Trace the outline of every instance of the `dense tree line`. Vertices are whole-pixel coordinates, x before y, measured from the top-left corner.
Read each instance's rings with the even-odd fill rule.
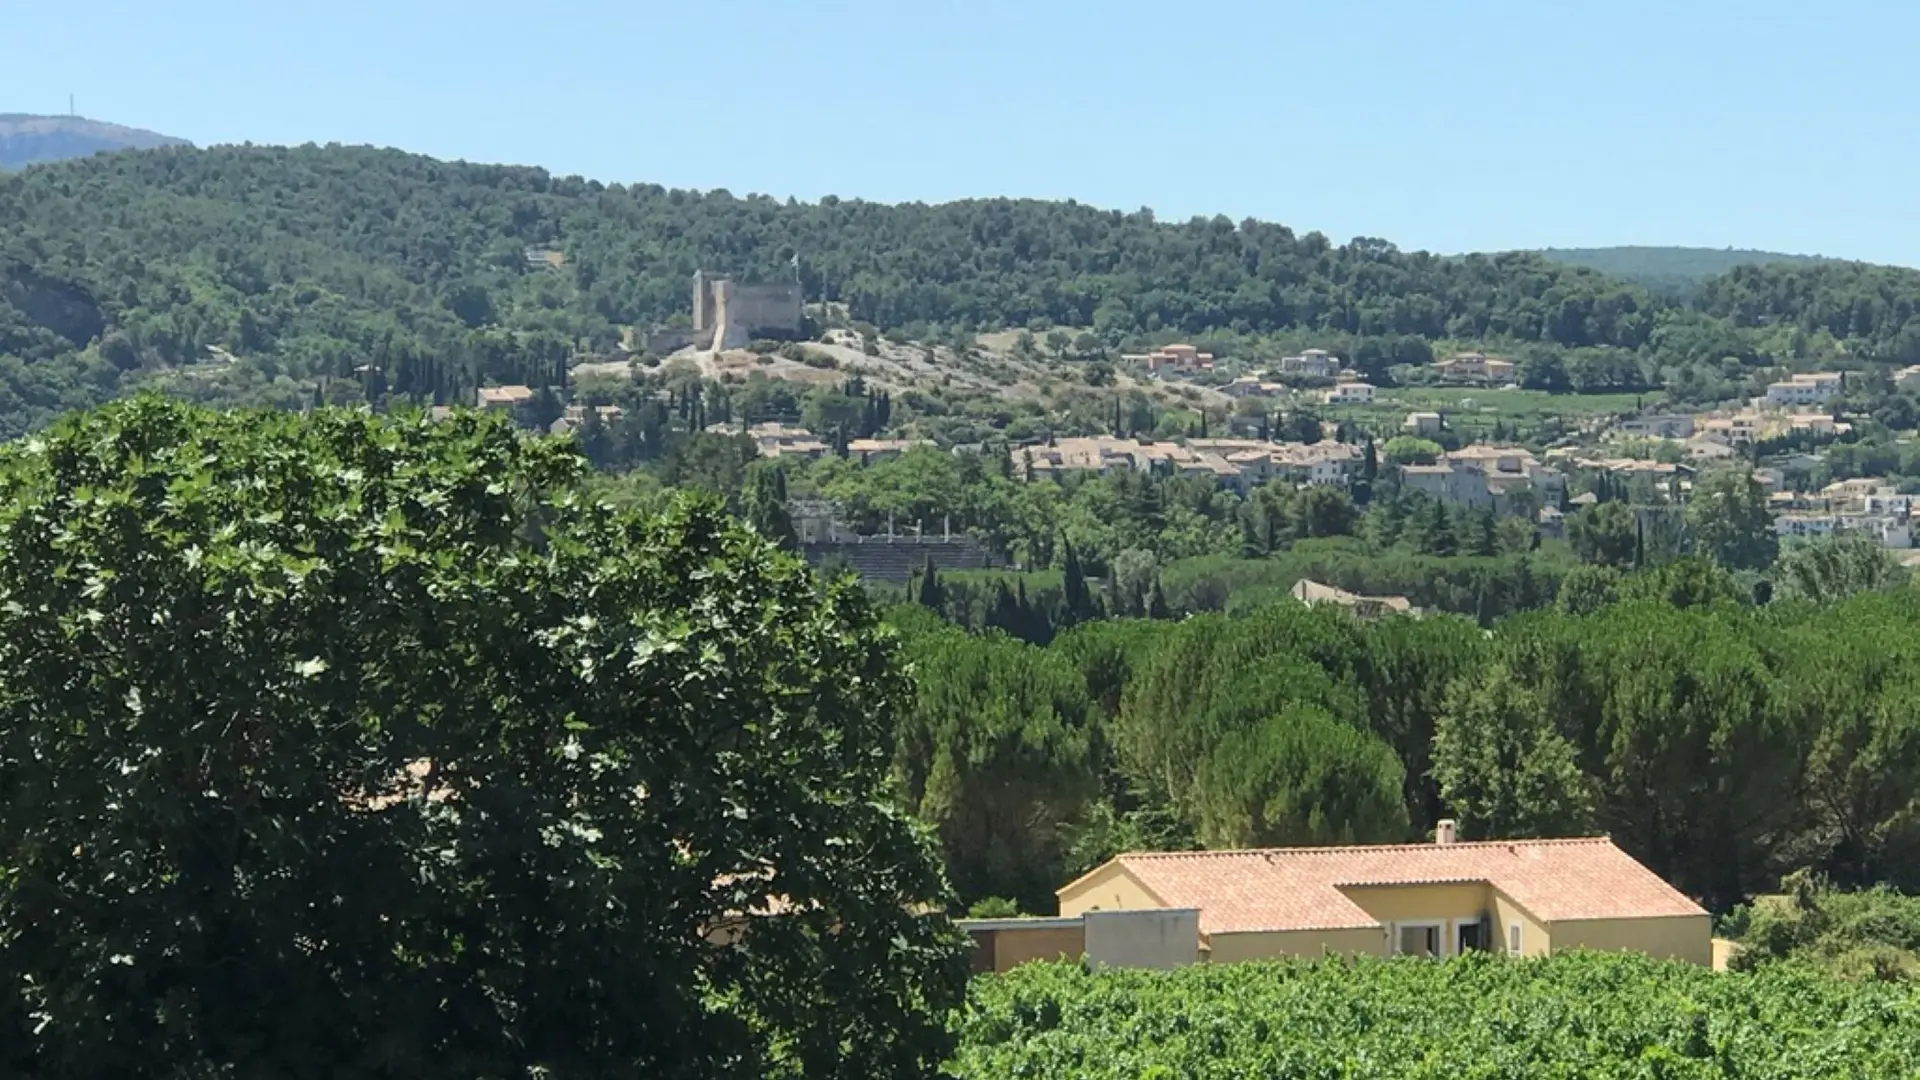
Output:
[[[1014,875],[970,874],[967,899],[996,895],[1044,903],[1042,864],[1057,883],[1128,844],[1247,845],[1393,841],[1417,838],[1440,816],[1457,817],[1470,837],[1607,833],[1662,875],[1721,911],[1775,885],[1784,873],[1811,868],[1845,884],[1920,885],[1920,711],[1908,671],[1920,668],[1903,643],[1920,639],[1920,591],[1886,580],[1756,607],[1737,579],[1709,561],[1691,558],[1614,579],[1584,603],[1565,594],[1588,587],[1569,578],[1561,605],[1498,622],[1489,633],[1462,617],[1355,619],[1345,612],[1280,601],[1239,614],[1095,623],[1061,634],[1046,648],[1018,644],[996,631],[970,638],[922,613],[903,622],[908,634],[937,641],[942,661],[918,671],[920,702],[956,723],[1009,724],[950,743],[901,744],[901,766],[910,776],[930,774],[943,754],[982,774],[1022,778],[1017,807],[988,805],[1016,789],[984,787],[971,808],[945,802],[934,820],[949,848],[991,850],[1011,820],[1045,821],[1046,845]],[[1051,686],[1043,696],[1011,687]]]
[[[1700,310],[1744,328],[1784,324],[1808,332],[1823,332],[1834,338],[1857,343],[1854,351],[1863,357],[1903,365],[1920,363],[1920,274],[1903,268],[1856,263],[1822,263],[1810,264],[1789,263],[1739,267],[1700,286]]]

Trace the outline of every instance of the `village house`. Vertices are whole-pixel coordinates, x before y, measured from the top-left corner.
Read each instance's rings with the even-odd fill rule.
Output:
[[[1662,486],[1677,477],[1689,477],[1696,471],[1690,466],[1647,459],[1625,458],[1598,458],[1582,456],[1576,453],[1562,451],[1551,457],[1555,464],[1566,469],[1606,472],[1613,477],[1627,482],[1641,477]]]
[[[1774,410],[1764,410],[1751,406],[1732,413],[1722,413],[1702,418],[1697,425],[1698,436],[1709,436],[1727,445],[1736,447],[1796,433],[1827,437],[1843,435],[1852,432],[1852,425],[1823,412],[1801,411],[1786,413]]]
[[[480,387],[476,389],[476,407],[483,409],[501,409],[510,410],[528,402],[535,396],[535,391],[524,385],[508,385],[496,387]]]
[[[1369,404],[1374,400],[1376,389],[1373,385],[1363,382],[1345,382],[1323,391],[1322,400],[1327,405],[1359,404]]]
[[[862,438],[850,440],[847,445],[848,455],[864,464],[875,464],[899,458],[915,447],[936,445],[930,439],[886,439]]]
[[[611,424],[622,418],[625,411],[618,405],[597,406],[575,403],[565,407],[561,416],[548,426],[550,433],[557,435],[567,434],[577,430],[586,423],[589,413],[593,414],[600,424]]]
[[[1333,954],[1446,958],[1480,950],[1530,958],[1575,949],[1634,952],[1706,966],[1714,963],[1709,914],[1604,837],[1459,842],[1452,821],[1441,821],[1433,843],[1420,844],[1134,854],[1120,855],[1057,891],[1060,915],[1069,919],[1097,912],[1196,911],[1196,958],[1215,963]]]
[[[1728,440],[1720,436],[1702,433],[1686,441],[1685,450],[1688,459],[1697,463],[1708,463],[1727,460],[1735,457],[1738,453]]]
[[[1327,439],[1314,443],[1275,443],[1252,439],[1214,439],[1188,439],[1187,448],[1220,455],[1237,467],[1255,483],[1276,479],[1306,486],[1346,485],[1362,462],[1363,452],[1353,445]]]
[[[1431,368],[1442,378],[1449,381],[1474,383],[1497,386],[1511,382],[1515,374],[1515,365],[1510,361],[1489,357],[1477,352],[1460,353],[1448,359],[1434,362]]]
[[[1277,481],[1306,486],[1346,485],[1359,467],[1363,454],[1358,447],[1328,439],[1315,443],[1277,443],[1247,438],[1194,438],[1183,444],[1169,441],[1143,442],[1106,436],[1058,439],[1052,444],[1022,448],[1015,461],[1037,478],[1083,471],[1107,476],[1131,470],[1159,476],[1197,476],[1209,478],[1240,495],[1261,483]]]
[[[1199,351],[1197,347],[1189,344],[1171,344],[1144,354],[1127,354],[1122,356],[1122,361],[1144,364],[1152,375],[1159,377],[1173,376],[1182,377],[1214,370],[1214,354]]]
[[[1683,440],[1693,436],[1696,422],[1692,416],[1680,415],[1654,415],[1634,417],[1620,421],[1615,427],[1616,433],[1632,437]]]
[[[1102,475],[1109,475],[1132,470],[1146,471],[1148,464],[1138,441],[1107,436],[1060,438],[1050,445],[1029,447],[1022,452],[1037,477],[1062,472],[1090,472]]]
[[[1796,373],[1786,380],[1769,384],[1763,399],[1766,405],[1776,407],[1796,405],[1823,404],[1842,391],[1843,376],[1838,372]]]
[[[1842,421],[1837,421],[1828,413],[1795,413],[1786,417],[1788,430],[1794,433],[1805,433],[1821,436],[1834,437],[1852,432],[1852,424]]]
[[[1492,507],[1497,512],[1507,512],[1515,508],[1515,499],[1525,492],[1532,507],[1557,503],[1566,482],[1563,473],[1542,463],[1524,447],[1475,444],[1450,453],[1433,465],[1408,465],[1400,468],[1402,487],[1442,501],[1477,507]]]
[[[1899,370],[1893,377],[1893,383],[1897,389],[1906,390],[1920,388],[1920,365],[1912,365]]]
[[[1208,478],[1237,493],[1244,494],[1248,489],[1248,481],[1243,471],[1217,453],[1172,443],[1142,444],[1134,453],[1137,466],[1145,471],[1162,476],[1194,476]]]
[[[1904,549],[1914,547],[1910,517],[1905,513],[1849,513],[1839,512],[1817,513],[1787,512],[1774,516],[1774,530],[1783,540],[1815,538],[1850,532],[1872,536],[1883,548]]]
[[[1430,437],[1439,435],[1444,428],[1443,415],[1436,411],[1416,411],[1409,413],[1402,426],[1409,434],[1419,437]]]
[[[1249,397],[1270,397],[1284,395],[1289,389],[1285,384],[1266,381],[1254,376],[1240,376],[1232,380],[1226,385],[1220,388],[1222,393],[1234,398]]]
[[[755,442],[761,456],[771,458],[787,457],[816,459],[826,455],[832,448],[818,438],[807,428],[770,421],[747,426],[736,422],[721,422],[708,425],[705,430],[710,433],[732,435],[744,434]]]
[[[1912,520],[1913,498],[1875,478],[1857,478],[1830,483],[1815,495],[1782,491],[1769,496],[1769,508],[1774,514],[1774,530],[1783,540],[1822,537],[1845,532],[1861,533],[1872,536],[1883,548],[1904,549],[1913,547]]]
[[[1697,425],[1702,434],[1714,437],[1730,446],[1743,446],[1755,441],[1760,430],[1761,417],[1753,410],[1743,410],[1734,414],[1710,416],[1704,419]]]
[[[1493,498],[1482,477],[1466,469],[1457,470],[1449,463],[1443,461],[1428,465],[1412,464],[1400,466],[1399,473],[1401,487],[1406,491],[1419,493],[1436,500],[1449,503],[1476,506],[1490,505]]]
[[[1419,615],[1418,611],[1407,598],[1400,596],[1363,596],[1329,585],[1302,578],[1289,590],[1293,598],[1310,607],[1328,605],[1346,608],[1361,618],[1370,619],[1390,614]]]
[[[1306,349],[1299,355],[1281,357],[1279,369],[1280,373],[1321,378],[1333,378],[1341,371],[1341,361],[1327,350],[1317,349]]]
[[[1363,463],[1363,452],[1360,448],[1333,440],[1324,439],[1316,444],[1296,443],[1280,444],[1271,455],[1274,475],[1300,485],[1311,486],[1345,486]]]

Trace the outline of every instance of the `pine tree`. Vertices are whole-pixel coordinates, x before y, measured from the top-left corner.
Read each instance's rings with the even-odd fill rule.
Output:
[[[1209,437],[1208,424],[1208,411],[1204,408],[1200,409],[1199,424],[1199,437],[1204,439]]]
[[[1379,466],[1377,452],[1372,437],[1368,436],[1365,442],[1361,478],[1370,483],[1378,477]]]

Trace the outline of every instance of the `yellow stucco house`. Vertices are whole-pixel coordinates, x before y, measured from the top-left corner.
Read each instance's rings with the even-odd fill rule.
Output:
[[[1226,962],[1331,953],[1447,957],[1473,949],[1531,957],[1568,949],[1631,950],[1707,966],[1713,962],[1710,919],[1705,911],[1605,838],[1455,842],[1452,822],[1442,822],[1434,844],[1129,854],[1114,858],[1058,891],[1060,915],[1070,917],[1097,910],[1198,909],[1199,959]]]

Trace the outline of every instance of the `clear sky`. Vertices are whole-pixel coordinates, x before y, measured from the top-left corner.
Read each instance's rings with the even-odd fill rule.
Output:
[[[0,111],[62,112],[72,92],[82,113],[208,143],[364,142],[471,160],[536,164],[594,178],[816,198],[824,194],[898,201],[1005,195],[1068,198],[1126,210],[1151,205],[1164,220],[1216,212],[1440,251],[1639,243],[1751,247],[1920,265],[1920,86],[1913,69],[1920,5],[1906,0],[1178,0],[732,0],[725,2],[462,0],[93,0],[72,4],[0,0]]]

